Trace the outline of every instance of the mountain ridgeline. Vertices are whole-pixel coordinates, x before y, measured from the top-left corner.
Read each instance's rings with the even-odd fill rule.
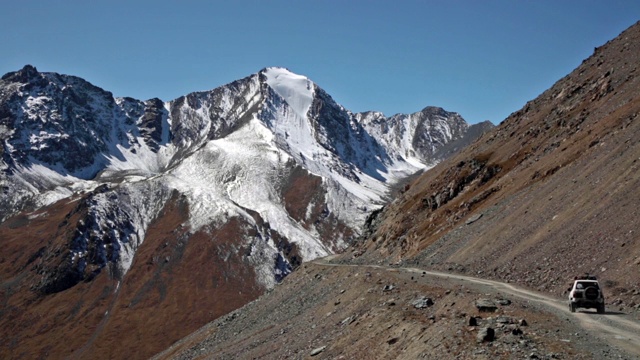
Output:
[[[309,79],[281,68],[270,68],[210,91],[192,93],[169,102],[116,97],[78,77],[40,72],[28,65],[21,70],[4,75],[0,81],[0,237],[3,244],[0,263],[5,300],[2,311],[2,346],[4,355],[77,357],[98,351],[108,357],[122,355],[108,343],[124,333],[147,340],[129,356],[147,357],[207,322],[238,307],[272,287],[301,263],[343,249],[358,236],[367,216],[386,202],[392,188],[409,176],[437,164],[492,127],[488,122],[470,126],[457,114],[430,106],[415,114],[387,117],[377,112],[351,113]],[[165,325],[143,329],[141,324],[154,324],[159,313],[166,319]],[[53,308],[61,316],[51,317]]]

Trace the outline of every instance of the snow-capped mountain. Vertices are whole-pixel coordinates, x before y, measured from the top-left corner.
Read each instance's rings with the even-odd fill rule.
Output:
[[[35,294],[63,293],[79,284],[111,279],[117,300],[139,303],[162,278],[161,294],[192,296],[189,279],[204,277],[194,286],[218,293],[235,292],[229,297],[214,295],[196,301],[214,301],[209,316],[218,316],[243,304],[272,286],[302,262],[342,249],[358,234],[367,214],[383,205],[391,188],[399,181],[440,161],[444,148],[479,136],[460,116],[431,106],[416,114],[386,117],[380,113],[353,114],[335,102],[329,94],[305,77],[281,68],[270,68],[210,91],[195,92],[171,101],[114,98],[112,94],[74,76],[38,72],[33,66],[28,66],[6,75],[0,80],[0,236],[15,259],[2,271],[7,274],[24,273],[22,279]],[[182,273],[191,275],[179,283]],[[119,316],[105,308],[110,317]]]
[[[211,91],[193,93],[167,103],[154,99],[143,101],[127,98],[119,98],[77,77],[38,72],[32,65],[4,76],[0,88],[0,135],[2,139],[2,208],[3,220],[23,209],[36,209],[107,183],[99,195],[92,196],[91,214],[95,224],[73,239],[71,259],[85,259],[90,241],[102,243],[105,254],[92,257],[99,268],[114,260],[125,273],[138,246],[145,239],[145,229],[163,208],[173,189],[188,197],[190,206],[189,227],[193,232],[206,225],[223,223],[232,217],[241,218],[253,225],[255,221],[246,209],[257,212],[274,230],[297,245],[302,259],[312,259],[343,247],[349,235],[355,233],[368,212],[382,203],[389,187],[399,180],[438,161],[437,151],[448,143],[463,137],[469,126],[458,114],[431,107],[412,115],[396,115],[388,119],[380,113],[353,114],[339,105],[324,91],[308,79],[281,68],[271,68]],[[285,192],[292,173],[301,169],[321,182],[318,202],[307,203],[306,213],[294,217],[287,208]],[[315,207],[322,207],[321,216],[331,215],[349,230],[323,237],[309,217]],[[268,287],[272,282],[270,274],[262,279]],[[273,253],[268,256],[276,258],[277,249],[270,243]]]
[[[355,114],[355,117],[380,144],[397,158],[401,158],[419,167],[425,166],[430,167],[437,163],[468,144],[470,139],[474,139],[482,133],[494,126],[489,122],[485,122],[471,126],[457,113],[446,111],[442,108],[430,106],[425,108],[421,111],[413,114],[397,114],[388,118],[379,112],[368,112]],[[470,132],[480,132],[474,136],[469,136]]]

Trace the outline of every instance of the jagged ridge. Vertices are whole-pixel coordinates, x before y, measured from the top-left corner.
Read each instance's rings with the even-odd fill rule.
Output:
[[[63,298],[98,283],[109,284],[119,300],[139,304],[173,298],[189,298],[192,285],[211,295],[206,300],[220,302],[209,316],[217,316],[247,301],[280,280],[302,262],[344,248],[358,233],[368,213],[384,204],[390,188],[403,178],[439,161],[438,149],[463,140],[470,129],[458,115],[433,107],[409,116],[397,115],[390,120],[378,113],[375,126],[361,114],[353,114],[335,102],[330,95],[308,79],[281,68],[271,68],[212,90],[190,94],[171,101],[113,98],[112,94],[73,76],[39,72],[29,65],[21,70],[4,76],[0,82],[0,115],[1,161],[0,184],[2,188],[0,234],[17,246],[21,242],[29,243],[2,272],[8,274],[20,273],[35,297],[55,293]],[[197,268],[203,275],[219,280],[181,287],[168,279],[179,279],[179,271]],[[26,228],[49,221],[48,232],[30,236]],[[225,291],[232,291],[238,282],[252,291],[225,297]],[[400,134],[401,142],[376,129],[386,122],[389,133]],[[114,318],[127,317],[124,309],[109,316]],[[156,285],[161,299],[154,298]],[[399,127],[412,129],[410,134]]]

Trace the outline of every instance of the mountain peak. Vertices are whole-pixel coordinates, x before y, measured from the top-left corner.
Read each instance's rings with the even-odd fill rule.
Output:
[[[281,97],[287,102],[296,113],[302,117],[306,115],[313,101],[314,95],[314,87],[313,82],[304,76],[293,73],[286,68],[273,67],[264,69],[261,73],[265,75],[267,84]]]
[[[29,80],[35,77],[39,74],[38,70],[33,66],[27,63],[21,70],[13,72],[8,73],[2,77],[2,80],[5,80],[25,83],[29,82]]]
[[[446,116],[446,114],[452,114],[452,113],[445,110],[441,107],[433,106],[427,106],[419,112],[424,113],[436,115]]]
[[[21,71],[26,73],[33,74],[38,72],[35,66],[28,64],[26,64],[21,70]]]
[[[307,81],[312,82],[306,76],[294,73],[287,68],[283,67],[267,67],[260,71],[260,73],[265,75],[268,78],[275,78],[280,79],[284,81]]]
[[[260,73],[265,73],[271,71],[278,71],[290,73],[296,75],[296,74],[289,69],[285,67],[277,66],[272,66],[270,67],[266,67],[261,70]]]

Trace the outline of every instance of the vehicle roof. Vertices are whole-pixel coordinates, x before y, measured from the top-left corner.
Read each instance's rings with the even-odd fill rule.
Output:
[[[598,280],[591,280],[583,279],[585,280],[579,279],[574,281],[577,282],[587,282],[598,283]]]

